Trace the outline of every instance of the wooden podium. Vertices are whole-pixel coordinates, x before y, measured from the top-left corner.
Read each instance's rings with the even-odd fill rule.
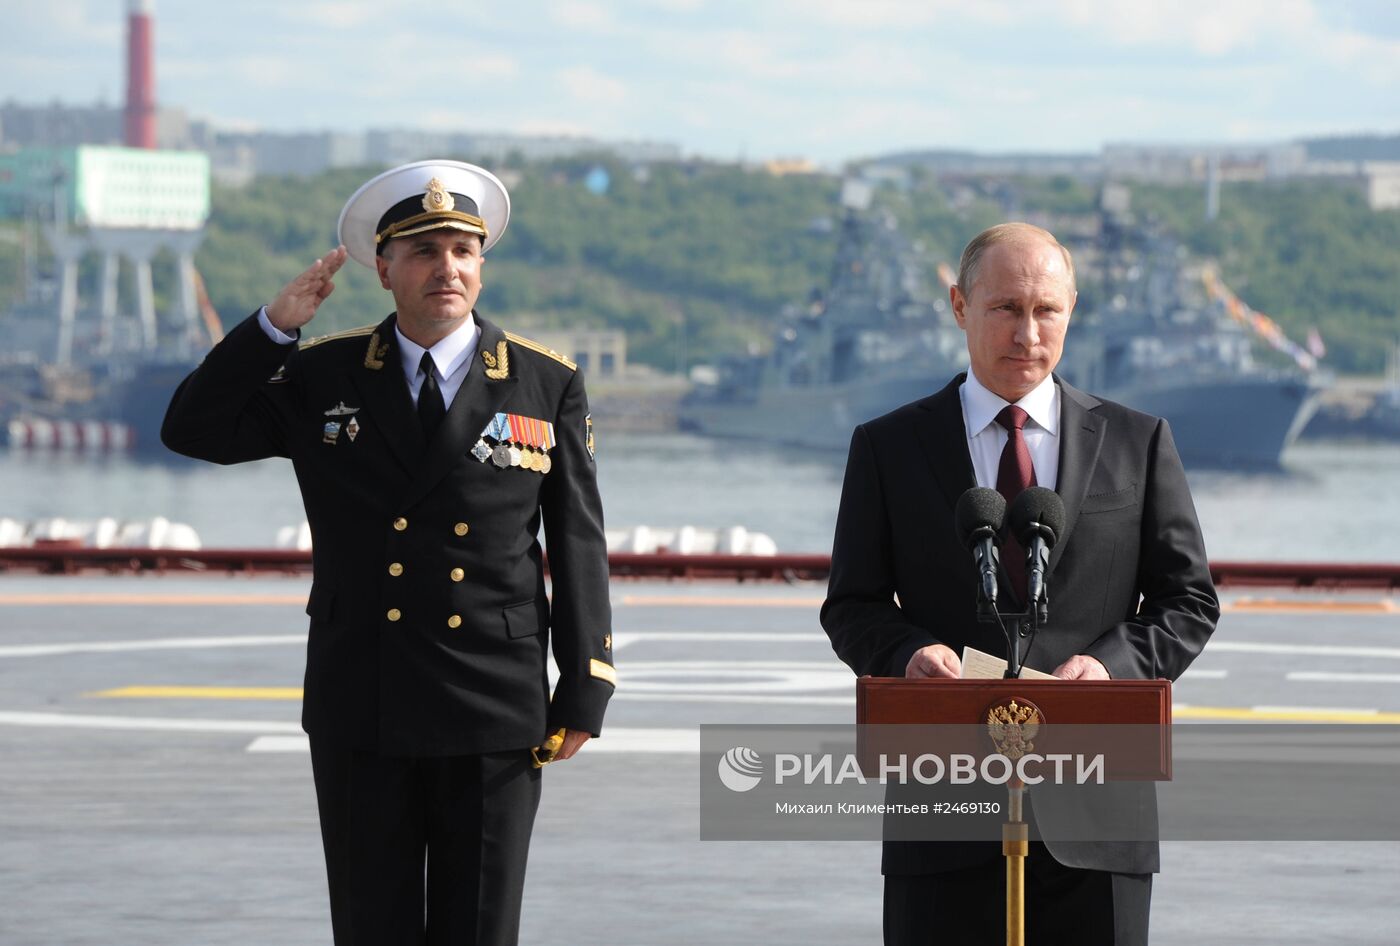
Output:
[[[1110,781],[1162,781],[1171,779],[1171,682],[1167,680],[1127,680],[1081,681],[1010,679],[951,680],[860,677],[857,682],[857,749],[864,769],[871,770],[882,753],[912,751],[902,731],[918,734],[917,726],[948,726],[954,745],[939,746],[983,757],[997,752],[1016,760],[1026,745],[1038,739],[1056,740],[1055,726],[1068,726],[1075,745],[1059,747],[1089,749],[1096,731],[1111,732],[1104,727],[1131,725],[1135,735],[1151,731],[1154,739],[1135,738],[1129,750],[1105,755],[1105,778]],[[1029,831],[1023,817],[1024,784],[1014,779],[1008,783],[1008,819],[1003,828],[1003,851],[1007,861],[1006,940],[1008,946],[1024,945],[1024,873]]]

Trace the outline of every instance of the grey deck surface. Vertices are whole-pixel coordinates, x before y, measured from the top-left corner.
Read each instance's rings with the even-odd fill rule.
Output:
[[[0,944],[318,944],[331,942],[308,756],[299,749],[296,699],[193,699],[99,696],[102,691],[135,686],[297,687],[304,657],[303,579],[0,576]],[[609,731],[573,761],[549,768],[532,853],[522,942],[534,944],[858,944],[879,942],[879,851],[876,843],[726,843],[698,841],[698,760],[685,735],[701,722],[844,722],[852,719],[851,676],[833,657],[816,621],[822,588],[617,582],[613,587],[621,690],[609,713]],[[1153,943],[1393,943],[1400,924],[1400,844],[1220,844],[1166,843],[1154,898]],[[1251,596],[1279,598],[1283,608],[1231,597],[1215,641],[1174,693],[1188,707],[1283,708],[1300,715],[1337,709],[1400,713],[1400,679],[1289,680],[1299,670],[1400,675],[1400,608],[1378,595],[1355,595],[1342,606],[1311,610],[1303,597],[1256,591]]]

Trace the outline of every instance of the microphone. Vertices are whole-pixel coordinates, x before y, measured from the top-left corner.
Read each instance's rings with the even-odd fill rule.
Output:
[[[998,491],[989,488],[975,487],[965,491],[957,501],[954,512],[954,522],[959,541],[973,553],[980,575],[978,598],[979,611],[994,614],[998,596],[998,552],[996,547],[1002,528],[1006,510],[1006,501]]]
[[[1012,503],[1009,512],[1010,529],[1026,550],[1027,594],[1027,606],[1036,608],[1039,623],[1046,621],[1047,591],[1045,579],[1049,555],[1064,528],[1065,514],[1063,502],[1052,489],[1032,486],[1020,493]]]

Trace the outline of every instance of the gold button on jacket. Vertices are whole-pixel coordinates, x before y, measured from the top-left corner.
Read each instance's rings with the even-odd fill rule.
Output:
[[[571,365],[476,315],[480,345],[435,438],[426,442],[406,387],[394,315],[373,326],[287,347],[270,341],[254,314],[229,332],[173,398],[162,437],[177,452],[223,463],[277,456],[292,459],[316,542],[302,719],[306,732],[349,748],[398,757],[434,757],[525,750],[559,727],[599,734],[614,682],[591,661],[611,662],[603,637],[611,628],[606,550],[584,379]],[[551,432],[550,471],[480,462],[471,449],[498,414],[526,419]],[[550,694],[544,685],[551,654],[560,672]],[[552,573],[546,596],[542,546],[547,542]]]

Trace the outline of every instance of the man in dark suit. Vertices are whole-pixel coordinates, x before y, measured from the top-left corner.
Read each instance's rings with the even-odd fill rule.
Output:
[[[591,425],[582,377],[567,359],[475,315],[484,252],[502,235],[510,204],[504,186],[486,171],[460,162],[434,161],[398,167],[371,180],[349,200],[339,222],[343,244],[286,286],[275,300],[231,331],[174,394],[162,434],[171,450],[221,464],[288,456],[294,465],[315,543],[303,723],[309,735],[337,944],[509,944],[517,942],[527,849],[540,794],[540,763],[571,757],[600,727],[613,687],[608,574]],[[332,288],[331,278],[349,255],[375,270],[397,309],[380,324],[294,344]],[[546,593],[538,531],[542,520],[548,542],[553,600]],[[550,641],[560,676],[551,697],[546,669]]]
[[[1078,391],[1053,375],[1076,298],[1072,257],[1047,231],[1025,224],[1004,224],[979,234],[965,249],[950,301],[967,340],[971,368],[939,392],[858,427],[853,434],[836,530],[829,590],[821,618],[837,654],[860,676],[959,677],[963,647],[1004,655],[1007,645],[999,630],[976,621],[976,571],[951,522],[955,502],[971,486],[997,488],[1011,499],[1030,484],[1055,489],[1064,503],[1067,521],[1049,560],[1050,615],[1025,654],[1024,665],[1067,679],[1178,678],[1212,634],[1219,610],[1187,481],[1166,422]],[[1038,944],[1146,943],[1151,877],[1158,868],[1158,847],[1152,842],[1047,842],[1033,845],[1027,865],[1027,941]],[[994,943],[1003,938],[1004,872],[998,843],[885,843],[885,943]],[[1002,601],[1024,602],[1025,577],[1004,547],[1000,580]]]

